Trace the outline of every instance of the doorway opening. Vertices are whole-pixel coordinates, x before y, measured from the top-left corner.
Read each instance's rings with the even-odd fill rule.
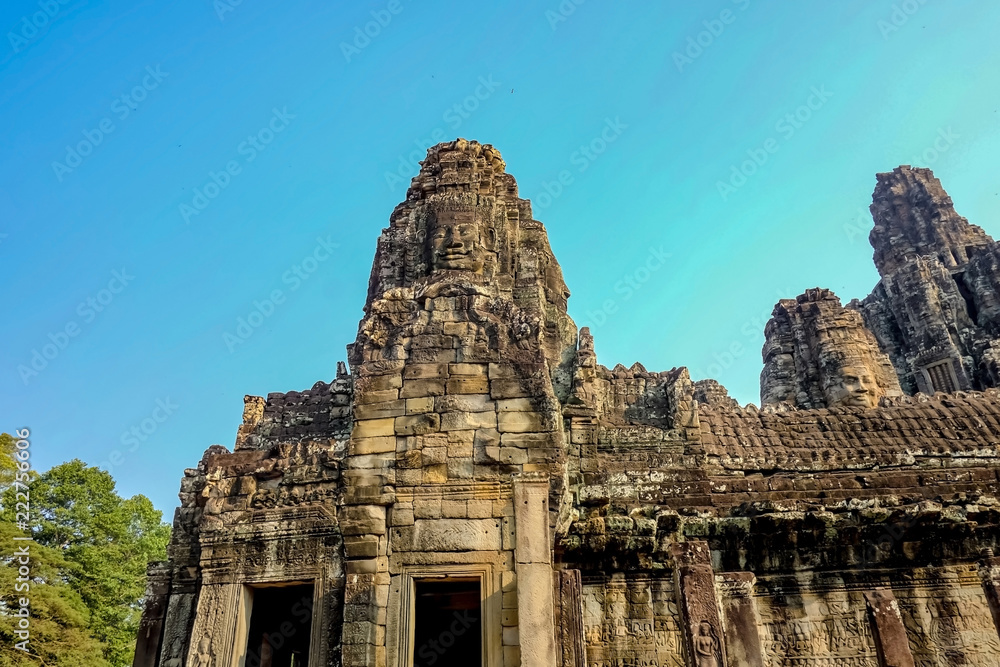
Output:
[[[256,586],[249,589],[248,593],[251,597],[251,613],[245,657],[242,663],[243,667],[308,667],[313,607],[314,583],[297,583],[274,586]]]
[[[482,600],[481,583],[479,579],[419,579],[415,581],[413,663],[414,667],[465,667],[482,664]]]

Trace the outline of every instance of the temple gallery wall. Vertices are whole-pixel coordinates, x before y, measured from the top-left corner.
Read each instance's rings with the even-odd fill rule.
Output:
[[[995,667],[1000,664],[1000,559],[993,556],[1000,533],[1000,347],[1000,248],[984,231],[962,218],[930,170],[904,167],[876,176],[870,238],[881,279],[866,299],[843,304],[830,290],[812,289],[777,304],[765,332],[760,406],[739,407],[715,380],[692,381],[685,367],[662,372],[597,364],[592,335],[567,315],[569,293],[544,231],[495,148],[462,139],[433,147],[377,241],[363,317],[344,364],[307,390],[248,397],[233,448],[211,445],[196,466],[184,471],[168,561],[151,564],[135,667],[391,667],[473,665],[488,667]]]

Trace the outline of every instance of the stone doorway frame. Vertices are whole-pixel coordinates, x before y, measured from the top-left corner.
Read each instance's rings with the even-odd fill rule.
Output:
[[[321,636],[323,626],[322,611],[322,593],[323,581],[321,576],[310,577],[306,576],[287,580],[270,577],[245,581],[241,582],[233,635],[231,667],[245,667],[246,653],[253,608],[253,593],[254,589],[303,585],[312,585],[313,591],[310,625],[309,665],[318,665],[321,658],[322,642],[316,640]]]
[[[398,667],[414,667],[415,604],[416,583],[420,580],[478,582],[480,588],[482,667],[502,667],[502,649],[499,632],[494,631],[501,626],[501,590],[498,579],[499,575],[493,563],[472,563],[467,564],[435,564],[403,566],[398,579],[398,588],[393,585],[395,596],[399,603],[395,607],[398,611],[396,631],[391,635],[395,640],[396,659],[394,663]],[[395,608],[390,601],[390,609]]]

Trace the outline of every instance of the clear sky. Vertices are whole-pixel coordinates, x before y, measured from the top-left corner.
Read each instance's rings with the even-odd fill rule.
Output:
[[[776,300],[815,286],[830,287],[846,301],[866,295],[877,281],[867,237],[875,173],[906,163],[934,168],[962,215],[1000,237],[997,157],[1000,153],[1000,4],[990,0],[707,1],[461,2],[390,0],[344,2],[8,0],[0,10],[6,38],[0,48],[0,252],[4,325],[0,331],[0,429],[31,428],[34,465],[40,470],[74,457],[111,469],[123,494],[145,493],[170,517],[182,472],[213,442],[232,447],[245,395],[301,389],[332,378],[360,318],[375,242],[430,142],[461,136],[497,146],[546,229],[571,291],[570,315],[594,331],[600,363],[642,363],[651,371],[686,365],[695,377],[715,376],[742,402],[757,401],[763,326]]]

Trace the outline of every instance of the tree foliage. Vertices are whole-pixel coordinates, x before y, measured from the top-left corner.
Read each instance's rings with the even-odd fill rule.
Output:
[[[37,664],[52,667],[127,667],[131,662],[140,617],[147,561],[163,559],[170,528],[161,521],[161,514],[144,495],[123,499],[117,494],[111,474],[74,459],[33,477],[30,482],[32,539],[31,548],[31,647],[37,656]],[[18,566],[8,558],[14,547],[7,547],[0,558],[0,640],[0,667],[27,664],[23,652],[13,652],[13,643],[8,636],[17,599],[13,589]],[[8,484],[2,495],[1,513],[4,545],[17,544],[11,540],[21,532],[13,525],[16,490]]]

